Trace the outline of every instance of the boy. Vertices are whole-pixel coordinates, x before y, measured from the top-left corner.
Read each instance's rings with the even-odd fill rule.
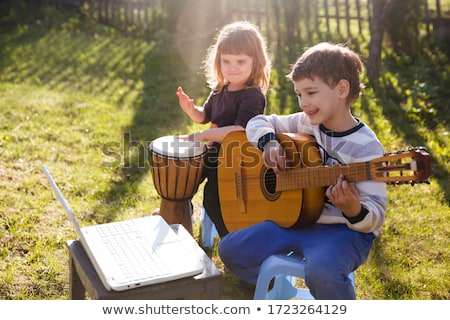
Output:
[[[231,233],[223,237],[219,245],[219,254],[227,268],[248,283],[256,283],[260,266],[265,259],[273,254],[292,251],[303,256],[306,260],[305,271],[305,281],[315,299],[355,299],[356,295],[348,274],[356,269],[367,259],[373,241],[380,232],[385,218],[387,199],[385,183],[366,181],[351,184],[341,175],[335,185],[327,187],[325,192],[326,198],[321,215],[315,223],[306,227],[288,229],[280,227],[275,222],[267,221]],[[360,75],[363,70],[362,62],[353,51],[343,46],[326,43],[320,43],[304,52],[293,67],[288,77],[293,82],[301,112],[285,116],[273,115],[269,116],[259,115],[249,120],[246,130],[248,139],[261,150],[265,165],[274,170],[275,174],[282,175],[286,168],[285,159],[285,152],[276,137],[277,133],[297,132],[312,135],[316,140],[324,165],[344,164],[354,162],[364,162],[383,155],[383,148],[373,131],[352,115],[350,108],[360,95],[361,90]]]

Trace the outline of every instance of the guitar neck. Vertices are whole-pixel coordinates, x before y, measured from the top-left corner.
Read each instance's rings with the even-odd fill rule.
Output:
[[[324,166],[295,168],[289,169],[283,174],[277,177],[276,187],[276,191],[283,191],[301,189],[316,187],[324,187],[332,185],[336,183],[340,175],[343,175],[347,181],[352,182],[371,180],[370,167],[370,162],[361,162],[359,163],[355,163],[343,165]]]

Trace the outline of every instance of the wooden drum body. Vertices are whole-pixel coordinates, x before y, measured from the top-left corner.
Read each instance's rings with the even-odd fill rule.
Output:
[[[160,215],[164,217],[169,224],[180,223],[188,230],[192,231],[191,214],[192,212],[190,200],[196,193],[201,180],[204,163],[204,158],[206,154],[206,147],[205,143],[179,140],[177,136],[164,136],[155,140],[150,144],[149,149],[151,156],[151,166],[154,185],[157,192],[162,197],[160,211]]]

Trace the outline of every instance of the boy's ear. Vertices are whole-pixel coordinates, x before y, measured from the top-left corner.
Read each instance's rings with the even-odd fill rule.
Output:
[[[348,96],[350,92],[350,85],[349,81],[345,79],[342,79],[337,83],[336,88],[338,91],[340,98],[346,99]]]

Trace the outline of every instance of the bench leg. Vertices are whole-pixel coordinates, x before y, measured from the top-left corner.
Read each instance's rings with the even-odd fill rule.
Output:
[[[84,300],[85,298],[86,291],[84,286],[76,270],[73,258],[70,255],[69,260],[69,275],[70,295],[70,299],[73,300]]]
[[[203,299],[212,300],[219,300],[221,299],[220,294],[221,290],[220,292],[221,280],[219,279],[216,281],[212,281],[205,284],[206,288],[205,287],[205,292],[203,296]]]

